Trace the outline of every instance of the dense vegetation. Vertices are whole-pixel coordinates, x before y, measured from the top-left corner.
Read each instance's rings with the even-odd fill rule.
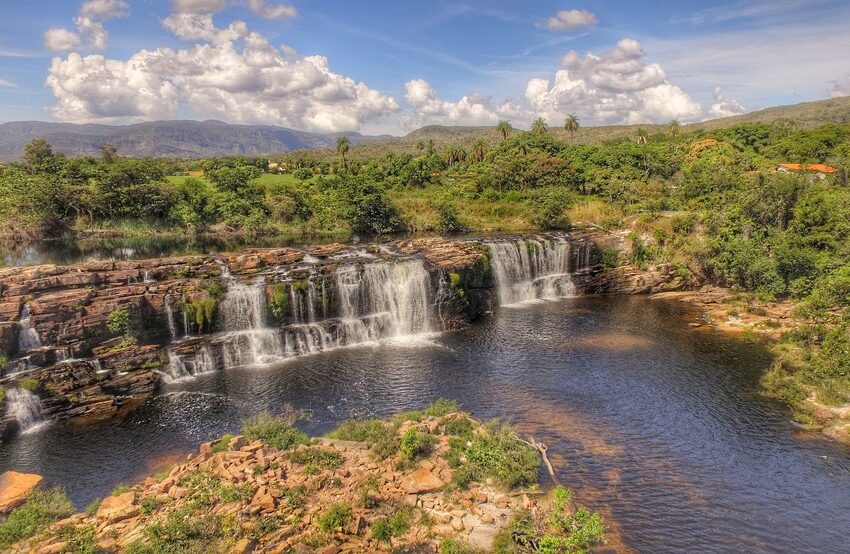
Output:
[[[195,233],[205,231],[387,234],[398,231],[520,230],[594,226],[607,230],[623,228],[631,230],[631,261],[640,266],[661,262],[676,263],[683,278],[697,276],[747,292],[744,302],[788,298],[799,302],[798,313],[811,323],[787,338],[778,364],[764,380],[771,390],[797,405],[817,387],[819,400],[837,405],[850,399],[850,314],[850,126],[830,124],[803,130],[786,121],[742,124],[714,129],[680,127],[676,122],[665,128],[636,129],[633,137],[592,144],[570,141],[579,122],[567,120],[569,128],[553,133],[541,120],[530,132],[519,132],[501,124],[488,139],[462,144],[423,139],[406,150],[377,154],[373,144],[363,151],[341,138],[336,150],[291,153],[267,159],[237,157],[199,161],[121,158],[107,145],[99,158],[67,158],[53,153],[47,142],[36,140],[27,147],[24,163],[0,169],[0,233],[9,236],[53,236],[76,230],[127,228]],[[774,171],[779,162],[828,163],[838,169],[822,180],[810,172],[786,174]]]

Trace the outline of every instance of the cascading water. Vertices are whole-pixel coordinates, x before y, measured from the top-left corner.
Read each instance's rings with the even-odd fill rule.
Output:
[[[19,331],[18,340],[18,350],[22,353],[40,347],[41,343],[37,332],[32,325],[30,309],[27,304],[24,304],[21,310],[20,318],[18,324]]]
[[[491,264],[497,287],[497,291],[500,305],[508,305],[540,299],[552,299],[575,295],[575,287],[570,276],[570,260],[571,254],[570,243],[565,240],[551,239],[529,239],[531,240],[500,241],[491,243]]]
[[[7,410],[18,423],[21,433],[24,433],[35,429],[44,421],[41,408],[41,402],[38,396],[28,390],[19,388],[13,388],[6,391],[8,405]]]
[[[431,284],[429,275],[420,259],[394,263],[377,263],[340,268],[335,275],[341,320],[360,320],[366,328],[369,339],[384,337],[395,337],[423,333],[431,331],[429,301]]]
[[[167,296],[164,301],[164,311],[166,318],[166,322],[169,333],[170,338],[173,342],[177,337],[177,330],[171,296]]]
[[[196,353],[192,356],[183,357],[173,351],[169,351],[168,378],[173,381],[179,380],[215,371],[216,367],[215,358],[209,345],[205,345],[200,347]]]

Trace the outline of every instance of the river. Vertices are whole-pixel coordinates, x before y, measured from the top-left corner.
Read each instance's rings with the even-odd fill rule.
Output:
[[[0,468],[39,472],[52,484],[62,484],[78,507],[186,455],[202,442],[239,429],[241,419],[289,403],[313,413],[303,427],[311,434],[324,433],[352,414],[381,415],[422,407],[437,397],[456,398],[479,418],[505,418],[548,444],[563,483],[576,490],[579,501],[604,514],[612,547],[621,550],[668,552],[792,551],[797,552],[847,551],[846,525],[850,510],[850,452],[846,447],[795,429],[786,408],[758,394],[758,377],[770,362],[763,349],[697,324],[699,314],[685,304],[639,297],[578,297],[506,307],[465,329],[307,355],[272,366],[225,369],[169,385],[126,419],[92,426],[46,425],[0,448]]]

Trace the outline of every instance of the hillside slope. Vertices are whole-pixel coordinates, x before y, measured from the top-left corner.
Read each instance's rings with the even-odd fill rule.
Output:
[[[0,160],[11,161],[19,159],[26,143],[35,138],[45,138],[56,151],[70,156],[95,155],[104,143],[113,144],[121,155],[135,157],[185,157],[194,158],[233,155],[258,155],[304,149],[327,148],[334,146],[337,136],[345,134],[356,144],[365,138],[358,133],[310,133],[273,126],[245,125],[234,125],[216,121],[162,121],[119,126],[89,124],[85,125],[25,121],[0,124]]]

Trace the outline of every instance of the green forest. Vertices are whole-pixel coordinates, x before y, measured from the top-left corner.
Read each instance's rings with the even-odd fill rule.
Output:
[[[584,145],[569,140],[579,123],[568,119],[557,137],[541,119],[528,131],[514,130],[506,121],[468,145],[424,139],[402,151],[383,152],[374,144],[354,147],[342,136],[336,150],[296,152],[264,158],[234,157],[204,160],[126,159],[105,145],[99,157],[68,158],[54,153],[47,142],[35,139],[27,146],[23,162],[0,169],[0,234],[9,239],[40,239],[109,230],[146,235],[157,233],[191,234],[208,233],[331,235],[385,235],[398,232],[437,233],[592,228],[607,231],[628,230],[630,262],[641,267],[663,262],[675,263],[681,275],[735,288],[748,303],[790,298],[797,303],[796,314],[808,321],[776,346],[777,361],[764,380],[769,391],[798,406],[815,385],[820,401],[836,405],[850,400],[850,221],[850,127],[830,124],[804,130],[789,123],[748,123],[712,130],[690,130],[673,121],[663,132],[637,129],[632,137]],[[810,171],[777,173],[778,163],[826,163],[837,170],[824,176]]]

